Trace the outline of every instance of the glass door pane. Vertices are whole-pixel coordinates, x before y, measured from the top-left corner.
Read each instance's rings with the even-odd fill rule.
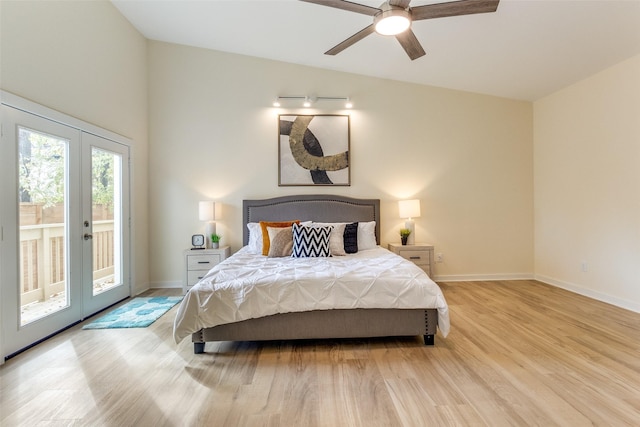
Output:
[[[19,253],[20,325],[22,326],[57,312],[69,306],[69,282],[67,274],[68,246],[68,220],[67,215],[68,189],[67,182],[69,141],[23,127],[18,127],[19,225]]]
[[[122,285],[121,264],[122,255],[120,237],[122,233],[122,216],[120,212],[121,165],[123,160],[120,155],[91,146],[92,154],[92,207],[93,229],[93,254],[92,258],[93,272],[93,283],[92,292],[94,296],[117,286]]]

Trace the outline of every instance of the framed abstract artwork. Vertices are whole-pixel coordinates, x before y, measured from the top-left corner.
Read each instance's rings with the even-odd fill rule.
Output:
[[[279,118],[278,134],[279,148],[279,186],[350,186],[350,115],[289,115],[281,114]]]

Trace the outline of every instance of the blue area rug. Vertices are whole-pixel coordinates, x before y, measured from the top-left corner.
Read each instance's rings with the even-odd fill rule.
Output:
[[[177,297],[167,296],[161,296],[159,297],[138,297],[117,308],[105,315],[82,327],[82,329],[132,328],[144,328],[151,324],[182,300],[182,296]]]

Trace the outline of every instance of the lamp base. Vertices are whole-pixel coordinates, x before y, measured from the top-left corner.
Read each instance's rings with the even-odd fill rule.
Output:
[[[213,247],[211,239],[211,235],[216,233],[216,223],[212,221],[211,222],[207,222],[205,230],[206,244],[206,248],[208,249],[212,249]]]
[[[413,220],[409,219],[405,221],[405,228],[411,231],[407,239],[407,245],[411,245],[415,244],[415,223]]]

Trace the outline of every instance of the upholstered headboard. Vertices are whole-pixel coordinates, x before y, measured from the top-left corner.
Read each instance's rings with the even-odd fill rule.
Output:
[[[380,244],[380,199],[361,199],[331,195],[298,195],[296,196],[288,196],[259,200],[243,200],[243,244],[247,246],[249,239],[249,233],[246,224],[252,222],[293,220],[327,222],[363,222],[376,221],[376,242]]]

